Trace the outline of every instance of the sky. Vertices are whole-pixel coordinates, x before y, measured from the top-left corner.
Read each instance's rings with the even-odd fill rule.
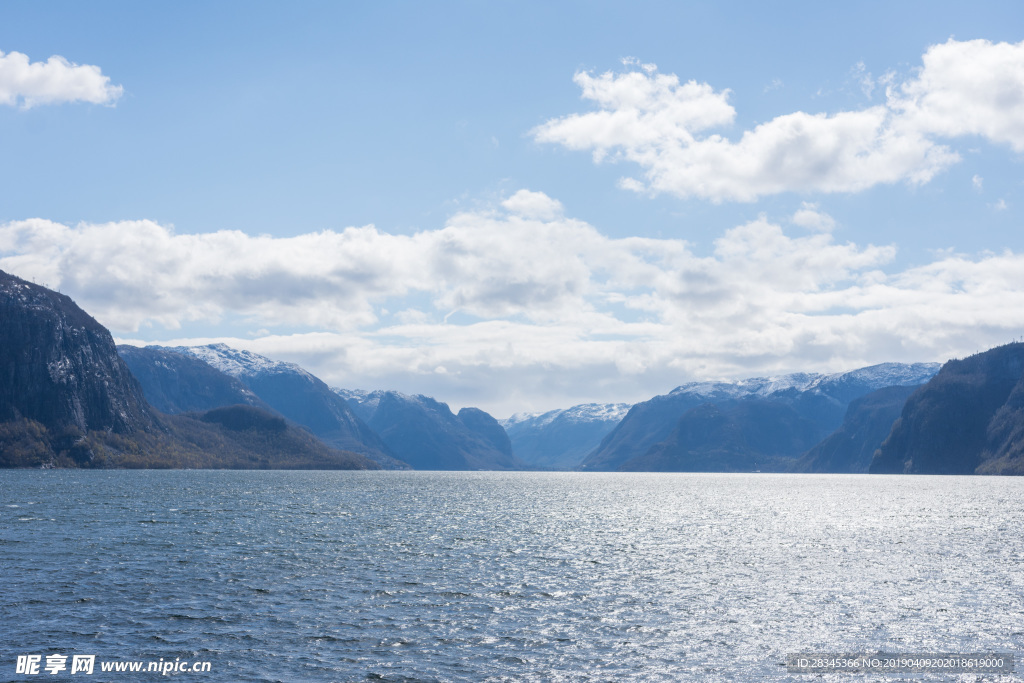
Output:
[[[424,393],[457,408],[476,405],[499,418],[592,402],[637,402],[687,382],[809,371],[838,372],[887,361],[943,361],[1024,337],[1024,11],[1017,2],[768,2],[497,2],[146,2],[4,2],[0,15],[0,269],[64,292],[111,330],[118,343],[182,345],[221,342],[301,365],[335,387]]]

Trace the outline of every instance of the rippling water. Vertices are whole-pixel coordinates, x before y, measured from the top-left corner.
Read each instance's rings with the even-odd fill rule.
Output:
[[[16,654],[96,654],[98,660],[207,660],[212,672],[176,675],[182,681],[496,680],[821,680],[785,672],[785,653],[804,650],[991,651],[1024,651],[1024,479],[997,478],[776,475],[360,472],[113,471],[0,471],[0,680],[60,680],[60,675],[14,676]]]

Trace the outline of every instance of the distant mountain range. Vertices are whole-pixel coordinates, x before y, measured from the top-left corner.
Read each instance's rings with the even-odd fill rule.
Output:
[[[629,404],[591,404],[578,405],[564,410],[554,410],[539,414],[520,413],[500,422],[510,438],[513,452],[524,462],[533,467],[568,470],[577,468],[586,456],[598,446],[603,438],[618,424],[628,411]]]
[[[426,396],[409,396],[393,391],[366,392],[334,390],[301,367],[219,344],[195,347],[119,347],[120,354],[140,379],[146,396],[165,412],[176,413],[238,403],[262,406],[307,429],[329,445],[361,453],[387,468],[450,469],[523,469],[528,466],[513,456],[507,434],[491,416],[475,408],[463,408],[456,417],[446,405]]]
[[[1024,344],[1012,344],[943,365],[888,363],[836,374],[801,373],[728,382],[693,382],[638,404],[585,404],[541,414],[518,414],[500,422],[478,408],[463,408],[456,414],[435,398],[396,392],[333,389],[301,367],[219,344],[194,347],[115,347],[110,333],[67,297],[0,271],[0,466],[326,468],[413,467],[423,469],[579,469],[585,471],[757,471],[988,474],[1024,474]]]
[[[934,363],[903,364],[887,363],[843,373],[827,374],[800,373],[768,378],[756,378],[733,382],[697,382],[685,384],[668,393],[634,405],[619,423],[581,463],[583,471],[639,470],[644,471],[784,471],[790,469],[803,454],[840,427],[851,400],[887,386],[916,386],[929,380],[940,368]]]
[[[346,402],[340,398],[323,382],[297,365],[273,360],[247,351],[234,349],[223,344],[191,347],[119,347],[118,351],[139,378],[147,399],[171,413],[183,412],[193,405],[209,408],[239,403],[264,406],[296,424],[304,426],[328,445],[362,454],[387,467],[402,467],[377,434],[353,413]],[[187,368],[186,378],[203,377],[207,383],[182,381],[179,368]],[[169,357],[181,358],[176,364],[168,362]],[[166,396],[175,396],[175,401],[167,401]],[[208,370],[200,373],[199,366]]]
[[[455,416],[446,404],[422,395],[411,396],[393,391],[375,391],[371,392],[334,389],[369,426],[379,434],[384,442],[397,456],[417,469],[450,470],[498,470],[523,469],[527,466],[514,456],[509,438],[499,423],[487,413],[475,408],[464,408]]]

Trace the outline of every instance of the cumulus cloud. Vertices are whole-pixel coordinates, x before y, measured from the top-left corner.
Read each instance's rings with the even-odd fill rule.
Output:
[[[502,202],[502,206],[510,212],[528,218],[538,218],[544,220],[554,219],[562,214],[564,206],[558,201],[551,198],[542,192],[535,192],[525,189],[521,189],[512,196]]]
[[[994,142],[1008,144],[1017,152],[1024,151],[1024,42],[1013,44],[976,40],[961,42],[951,39],[945,43],[930,47],[922,57],[923,65],[916,78],[889,90],[890,107],[897,112],[903,125],[926,133],[948,137],[979,135]]]
[[[791,219],[794,224],[812,230],[828,232],[834,229],[835,225],[835,221],[830,215],[819,210],[817,204],[803,201],[801,209],[795,212]]]
[[[30,62],[28,55],[18,52],[0,53],[0,103],[10,106],[20,105],[25,108],[46,104],[54,104],[68,102],[88,102],[98,104],[114,103],[121,95],[124,89],[119,85],[111,85],[110,78],[103,75],[99,66],[74,64],[60,56],[51,56],[46,62]]]
[[[0,268],[64,291],[123,338],[155,338],[168,343],[202,343],[217,340],[302,364],[334,385],[431,393],[458,405],[477,404],[502,416],[519,410],[552,408],[590,400],[641,400],[689,379],[747,376],[800,369],[834,371],[890,360],[944,360],[1008,340],[1024,326],[1024,256],[1010,252],[969,255],[943,253],[910,268],[894,268],[896,246],[843,243],[826,229],[830,219],[813,205],[805,205],[791,220],[810,229],[793,235],[767,217],[736,226],[702,249],[681,239],[609,238],[587,223],[561,215],[527,217],[522,206],[555,208],[557,202],[539,192],[513,194],[505,207],[457,214],[436,229],[400,236],[366,226],[287,237],[252,236],[236,230],[187,235],[150,221],[68,225],[37,219],[0,224]],[[167,339],[190,320],[211,323],[209,330],[260,330],[258,338]]]
[[[654,65],[597,75],[579,71],[574,77],[584,99],[593,102],[598,110],[549,120],[532,131],[535,140],[592,152],[594,161],[629,161],[641,167],[643,176],[622,178],[619,187],[645,193],[664,193],[722,201],[753,201],[763,196],[785,192],[857,192],[879,184],[902,182],[921,185],[961,159],[959,155],[937,139],[975,134],[1024,151],[1024,44],[993,43],[983,40],[960,42],[952,40],[928,49],[915,76],[898,85],[890,73],[878,81],[886,87],[886,103],[854,111],[812,114],[800,111],[782,115],[730,139],[719,132],[735,123],[735,111],[728,101],[730,92],[691,80],[682,84],[677,76],[658,73]],[[854,71],[866,96],[871,97],[876,83],[861,63]]]

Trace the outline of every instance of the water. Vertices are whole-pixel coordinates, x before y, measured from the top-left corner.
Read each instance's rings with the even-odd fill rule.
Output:
[[[1004,478],[670,474],[172,471],[0,471],[0,680],[103,680],[103,674],[15,676],[18,654],[95,654],[98,661],[210,661],[211,672],[172,675],[189,681],[530,680],[822,680],[785,671],[785,653],[800,651],[1024,651],[1024,479]],[[159,680],[158,675],[119,673],[108,680]],[[946,681],[939,676],[915,675],[902,678]],[[1021,680],[1019,675],[984,680]]]

